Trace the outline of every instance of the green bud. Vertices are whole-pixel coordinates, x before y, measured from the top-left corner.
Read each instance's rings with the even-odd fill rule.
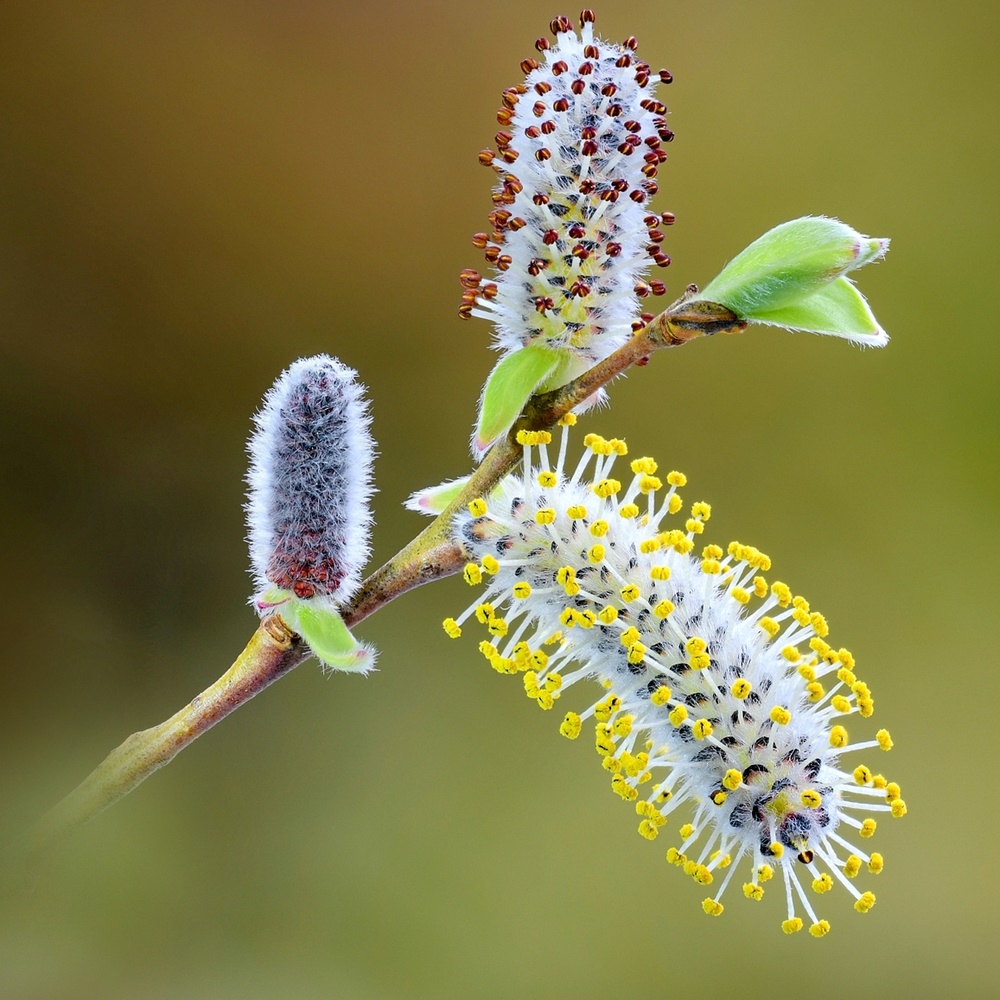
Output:
[[[469,475],[460,478],[447,481],[437,486],[426,488],[412,494],[404,504],[407,509],[432,516],[437,516],[445,510],[459,494],[469,480]]]
[[[339,613],[332,604],[322,597],[307,599],[297,598],[288,591],[281,591],[274,589],[266,595],[289,627],[299,634],[327,670],[366,673],[374,666],[375,652],[370,646],[360,642],[351,634]]]
[[[531,395],[551,378],[564,361],[563,352],[540,346],[532,345],[515,351],[501,358],[491,373],[484,387],[473,447],[477,455],[484,453],[492,443],[511,427]]]
[[[844,275],[885,255],[890,241],[865,236],[836,220],[822,217],[806,217],[776,226],[735,257],[700,293],[697,299],[724,305],[743,320],[838,336],[869,346],[884,346],[889,338],[875,320],[865,300]]]

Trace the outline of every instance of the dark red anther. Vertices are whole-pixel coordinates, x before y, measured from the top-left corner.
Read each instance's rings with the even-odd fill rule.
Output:
[[[488,301],[495,299],[498,294],[498,287],[496,283],[490,282],[483,285],[481,289],[481,296]]]
[[[532,112],[535,117],[541,117],[545,114],[547,107],[542,101],[536,101],[532,108]]]
[[[511,231],[517,231],[521,229],[526,225],[526,221],[521,217],[514,217],[508,222],[507,228]]]
[[[498,110],[496,117],[499,124],[506,126],[510,124],[513,117],[513,111],[506,107]]]
[[[583,298],[590,294],[591,289],[589,285],[578,279],[571,287],[569,291],[570,296],[574,296],[579,298]]]
[[[488,149],[484,149],[479,152],[478,157],[479,163],[484,166],[491,166],[495,157],[494,151]]]
[[[536,69],[538,69],[540,64],[533,58],[529,57],[521,61],[520,66],[522,72],[526,75]]]
[[[569,102],[567,98],[558,98],[553,104],[553,110],[557,112],[565,112],[569,110]]]
[[[600,53],[598,47],[592,44],[589,44],[584,47],[584,54],[586,59],[599,59]]]
[[[468,320],[472,318],[472,305],[465,303],[459,306],[458,312],[459,318],[463,320]]]
[[[556,129],[556,125],[554,121],[550,120],[547,120],[541,124],[541,132],[546,135],[552,134]]]
[[[633,332],[637,332],[641,330],[645,325],[640,318],[639,320],[634,320],[631,324],[631,328]],[[637,365],[641,362],[636,362]]]
[[[622,245],[616,242],[611,242],[607,244],[606,252],[609,257],[618,257],[622,252]]]
[[[501,157],[507,164],[512,164],[517,160],[519,153],[515,150],[506,149],[501,153]]]
[[[651,287],[644,282],[638,282],[634,287],[633,291],[638,297],[643,298],[647,297],[651,292]]]
[[[590,255],[590,251],[580,243],[573,246],[571,251],[572,255],[582,261],[588,259]]]
[[[519,92],[517,88],[511,87],[504,90],[501,95],[501,99],[504,106],[511,110],[515,108],[519,98]]]
[[[502,271],[507,271],[510,267],[513,259],[508,255],[501,255],[496,262],[498,269]]]
[[[635,76],[635,81],[640,88],[645,88],[650,79],[648,73],[637,72]]]
[[[588,195],[593,194],[597,189],[596,182],[590,178],[586,178],[579,184],[578,189],[581,194]]]
[[[543,147],[537,150],[536,149],[534,156],[540,162],[544,162],[550,159],[552,155],[551,151],[547,147]]]
[[[500,131],[494,136],[494,140],[497,146],[501,151],[507,148],[510,144],[513,138],[510,132]]]
[[[616,66],[619,68],[627,68],[632,65],[632,60],[630,56],[626,54],[622,54],[616,61]]]
[[[662,127],[657,130],[660,139],[665,142],[673,141],[675,134],[670,128]]]
[[[538,126],[532,125],[524,130],[525,136],[531,139],[538,138],[542,134],[541,130]]]
[[[627,142],[622,142],[617,148],[618,152],[626,156],[631,155],[633,151],[632,145]]]
[[[654,314],[648,312],[644,312],[640,314],[640,318],[643,322],[643,326],[649,323],[654,319]]]
[[[535,307],[537,312],[543,314],[548,310],[554,308],[554,303],[551,297],[537,297],[535,300]]]
[[[578,73],[579,75],[584,76],[592,74],[594,68],[592,63],[586,61],[579,66]]]
[[[658,74],[661,82],[665,84],[669,84],[673,82],[673,76],[668,70],[664,69],[660,69]]]
[[[646,355],[636,360],[635,365],[639,367],[647,366],[650,360],[650,356]],[[641,324],[638,329],[642,328]]]
[[[537,206],[543,206],[548,204],[550,199],[548,194],[537,192],[532,197],[533,203]]]
[[[597,132],[596,128],[590,126],[586,126],[581,129],[580,136],[582,140],[595,139],[597,138]]]
[[[655,181],[649,180],[642,183],[642,188],[646,191],[648,196],[653,196],[657,194],[659,189],[658,185]]]
[[[671,258],[665,254],[661,254],[654,258],[654,263],[659,267],[668,267],[671,263]]]
[[[473,235],[472,242],[473,246],[479,249],[485,249],[488,244],[488,238],[486,233],[482,232],[478,232]]]
[[[636,133],[640,131],[642,127],[639,122],[632,120],[627,120],[624,124],[624,128],[631,133]]]
[[[613,97],[617,92],[618,88],[615,84],[608,82],[601,89],[601,94],[606,97]]]
[[[669,226],[674,224],[676,220],[676,216],[671,212],[666,212],[661,215],[661,221],[663,225]]]
[[[542,258],[532,258],[527,268],[529,275],[538,276],[542,270],[546,268],[549,262]]]
[[[638,148],[641,144],[641,140],[639,136],[633,133],[626,136],[624,141],[628,144],[634,148]]]
[[[611,183],[611,187],[618,192],[621,193],[625,192],[628,188],[628,181],[623,178],[617,178]]]
[[[560,60],[554,64],[551,69],[553,76],[559,76],[568,71],[568,64],[564,61]]]
[[[665,284],[661,281],[657,280],[651,280],[649,283],[651,289],[654,296],[661,296],[665,294],[667,289]]]
[[[554,245],[559,239],[559,233],[555,230],[551,229],[544,232],[542,238],[544,245]]]
[[[586,235],[586,228],[582,225],[578,223],[574,223],[568,230],[568,234],[570,238],[580,240]]]
[[[583,9],[580,14],[581,27],[588,23],[592,24],[596,22],[596,13],[591,9]]]
[[[496,191],[491,194],[491,201],[495,206],[499,206],[513,204],[515,200],[514,195],[502,190],[500,191]]]
[[[466,268],[461,271],[459,277],[463,287],[471,289],[475,289],[479,287],[482,277],[480,273],[474,269]]]
[[[611,203],[617,202],[619,196],[619,192],[613,189],[606,189],[600,193],[600,200]]]
[[[577,78],[571,83],[570,88],[573,93],[578,96],[584,93],[586,86],[585,82],[581,79]]]
[[[614,118],[620,117],[622,115],[623,111],[622,105],[615,103],[608,105],[606,113],[609,117]]]
[[[544,37],[541,37],[535,40],[535,47],[537,51],[544,52],[550,48],[550,43],[548,39]]]
[[[656,163],[645,163],[641,169],[641,171],[646,177],[651,179],[657,176],[658,171],[658,167]]]
[[[639,189],[633,189],[629,195],[630,199],[637,203],[643,203],[646,199],[646,194]]]
[[[637,48],[638,44],[637,40],[634,36],[630,36],[622,42],[623,47],[635,51]]]
[[[489,221],[499,229],[503,229],[511,218],[512,214],[511,212],[504,210],[496,210],[488,216]]]
[[[503,187],[506,192],[512,195],[520,194],[523,189],[523,185],[517,177],[511,174],[508,174],[503,183]]]
[[[540,81],[534,85],[535,92],[541,96],[543,96],[552,90],[552,85],[545,81]]]
[[[554,35],[560,33],[564,33],[573,31],[573,27],[571,21],[565,16],[559,16],[550,21],[550,29]]]
[[[650,229],[647,235],[649,240],[654,244],[661,243],[665,237],[663,232],[657,229]]]
[[[587,138],[582,144],[581,151],[584,156],[595,156],[599,151],[599,147],[596,141]]]
[[[495,264],[499,258],[500,254],[500,246],[490,245],[485,248],[484,258],[491,264]]]

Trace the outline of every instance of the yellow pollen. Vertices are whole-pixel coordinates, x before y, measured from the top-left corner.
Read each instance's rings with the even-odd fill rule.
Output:
[[[677,705],[669,714],[669,721],[676,727],[681,726],[686,720],[688,716],[688,712],[686,707],[682,705]]]
[[[607,533],[609,529],[609,525],[607,521],[603,520],[599,520],[592,523],[589,530],[592,535],[596,537],[604,537]]]
[[[734,697],[740,700],[745,700],[751,692],[752,686],[750,682],[742,677],[732,683],[731,693]]]
[[[899,798],[891,802],[891,815],[895,818],[900,818],[906,814],[907,810],[904,799]]]
[[[480,584],[482,581],[482,572],[480,566],[475,563],[467,563],[463,572],[463,578],[468,585],[473,586]]]
[[[531,593],[531,586],[525,581],[520,581],[513,586],[512,591],[514,598],[521,600],[526,599]]]
[[[848,714],[852,711],[852,707],[849,701],[844,696],[836,696],[831,699],[831,706],[838,712],[844,714]]]
[[[687,484],[687,478],[683,473],[676,471],[671,471],[667,476],[667,483],[674,487],[681,488]]]
[[[859,833],[863,837],[867,838],[873,836],[876,830],[877,825],[875,820],[871,818],[866,818],[862,823]]]
[[[867,913],[874,905],[876,901],[875,895],[869,891],[862,894],[862,896],[855,902],[854,907],[859,913]]]
[[[665,565],[658,565],[652,567],[650,571],[650,576],[653,580],[660,581],[665,581],[669,579],[671,575],[671,571],[669,567]]]
[[[618,610],[613,606],[607,605],[598,612],[598,618],[603,624],[608,625],[614,622],[618,618],[619,614]]]
[[[813,789],[806,789],[802,791],[800,798],[803,805],[812,809],[819,808],[822,804],[822,797],[819,792]]]
[[[809,933],[816,938],[820,938],[826,935],[830,929],[830,924],[825,920],[821,920],[810,926]]]
[[[590,549],[588,553],[588,558],[589,562],[596,565],[603,561],[605,554],[605,547],[600,544],[595,544]]]
[[[724,907],[722,903],[707,897],[703,902],[702,905],[704,911],[707,915],[718,916],[722,914]]]
[[[668,502],[667,509],[669,514],[676,514],[683,508],[683,503],[679,495],[673,494]]]
[[[621,505],[618,512],[621,518],[629,520],[636,518],[640,513],[639,508],[636,504],[632,503]]]
[[[657,477],[650,475],[643,475],[639,481],[639,489],[644,495],[659,490],[662,486],[662,481]]]
[[[634,584],[629,584],[621,589],[620,594],[622,600],[627,603],[637,600],[641,595],[640,588]]]
[[[652,704],[659,707],[665,705],[669,702],[672,695],[672,689],[665,685],[661,685],[652,693],[650,700]]]
[[[881,854],[873,852],[867,865],[869,871],[873,874],[879,874],[883,871],[884,865],[884,860]]]
[[[731,791],[736,790],[742,782],[742,776],[740,771],[735,769],[730,769],[726,771],[722,781],[723,786]]]
[[[846,860],[844,864],[844,874],[851,879],[855,878],[860,871],[862,859],[855,855],[850,855]]]
[[[758,901],[763,898],[764,892],[763,887],[755,883],[745,883],[743,886],[744,895],[749,899]]]
[[[572,505],[567,508],[567,516],[574,520],[584,519],[587,515],[586,507],[582,505]]]
[[[745,605],[750,601],[751,595],[748,591],[740,587],[735,587],[732,592],[732,596],[741,604]]]
[[[876,739],[881,749],[887,751],[891,749],[893,745],[893,743],[887,730],[881,729],[876,734]]]
[[[537,479],[538,484],[544,488],[551,488],[556,486],[557,482],[557,476],[551,471],[546,470],[539,473]]]
[[[692,731],[696,739],[701,740],[705,739],[712,734],[713,730],[711,722],[706,719],[699,719],[692,725]]]
[[[462,632],[461,628],[454,618],[446,618],[443,623],[443,627],[447,635],[451,638],[457,638],[461,636]]]
[[[833,881],[830,875],[826,873],[824,873],[812,882],[812,887],[815,892],[820,893],[824,893],[833,888]]]
[[[473,517],[481,517],[485,515],[488,509],[486,502],[482,497],[478,497],[469,502],[468,508]]]
[[[770,713],[771,720],[777,724],[782,725],[786,725],[790,722],[792,717],[790,711],[786,708],[782,706],[775,706]]]
[[[780,625],[773,619],[767,616],[763,616],[758,623],[759,627],[772,639],[777,635],[780,630]]]
[[[803,927],[803,921],[797,917],[789,919],[782,922],[781,927],[782,931],[786,934],[792,934],[800,931]]]
[[[609,478],[603,480],[598,483],[593,485],[592,490],[597,496],[606,499],[618,493],[621,489],[621,483],[617,480]]]
[[[537,511],[534,518],[536,523],[540,525],[549,525],[553,524],[556,518],[556,511],[551,508],[542,508]]]
[[[494,575],[499,571],[499,562],[491,555],[484,555],[481,561],[481,565],[484,572]]]
[[[658,619],[666,618],[675,608],[674,604],[669,600],[663,599],[656,604],[653,608],[653,613]]]
[[[859,765],[854,770],[853,775],[855,782],[859,785],[868,785],[872,779],[872,773],[868,767],[864,765]]]
[[[846,729],[842,726],[833,726],[830,732],[830,746],[836,748],[840,748],[846,745],[848,740],[848,735]]]
[[[630,468],[633,473],[637,475],[642,474],[652,475],[656,473],[658,467],[655,460],[648,456],[644,456],[633,460],[630,464]]]
[[[644,554],[649,554],[660,549],[662,544],[658,538],[644,539],[640,544],[640,551]]]

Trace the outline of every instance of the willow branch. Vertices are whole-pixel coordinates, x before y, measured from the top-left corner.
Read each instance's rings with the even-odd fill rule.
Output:
[[[730,311],[710,303],[690,302],[686,295],[635,334],[626,345],[573,381],[556,390],[532,397],[507,437],[494,446],[447,509],[401,551],[367,578],[353,599],[340,609],[347,626],[354,626],[402,594],[422,584],[459,572],[467,562],[464,551],[450,538],[453,515],[476,497],[485,496],[521,461],[522,449],[516,442],[517,430],[545,430],[634,364],[645,363],[653,352],[718,332],[740,332],[745,326]],[[311,655],[303,642],[277,614],[264,619],[230,670],[167,721],[129,736],[76,788],[39,821],[27,837],[26,854],[38,855],[68,833],[129,793],[210,728]]]

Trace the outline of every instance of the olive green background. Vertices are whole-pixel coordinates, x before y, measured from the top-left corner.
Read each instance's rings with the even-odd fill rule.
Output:
[[[776,572],[830,618],[833,641],[853,649],[897,749],[875,763],[901,782],[910,815],[881,824],[874,844],[887,858],[874,911],[859,917],[839,888],[819,902],[834,928],[824,941],[782,935],[780,890],[753,904],[731,887],[721,919],[701,913],[702,890],[663,862],[663,846],[642,840],[588,746],[569,744],[512,680],[492,673],[468,637],[450,644],[439,625],[470,599],[456,579],[407,595],[358,629],[382,651],[378,674],[325,679],[310,662],[252,702],[59,849],[32,889],[0,902],[0,995],[12,998],[317,998],[691,996],[991,996],[996,985],[997,453],[997,6],[991,2],[636,2],[598,5],[598,29],[613,39],[636,33],[642,56],[677,77],[664,92],[676,133],[656,204],[679,218],[667,239],[670,292],[710,279],[727,259],[773,224],[808,213],[831,214],[894,243],[887,261],[858,275],[893,343],[868,353],[840,341],[759,328],[664,353],[613,387],[613,406],[586,423],[690,475],[688,498],[713,502],[712,540],[752,542],[772,555]],[[468,471],[467,432],[491,360],[488,323],[458,320],[459,269],[481,263],[469,237],[485,225],[492,176],[475,163],[495,132],[498,97],[559,8],[521,0],[495,4],[205,2],[5,3],[0,6],[0,523],[4,594],[0,688],[0,834],[10,840],[130,733],[164,719],[223,672],[252,631],[241,502],[249,418],[272,379],[294,357],[325,350],[357,368],[370,387],[378,448],[374,566],[422,526],[400,503],[411,490]]]

